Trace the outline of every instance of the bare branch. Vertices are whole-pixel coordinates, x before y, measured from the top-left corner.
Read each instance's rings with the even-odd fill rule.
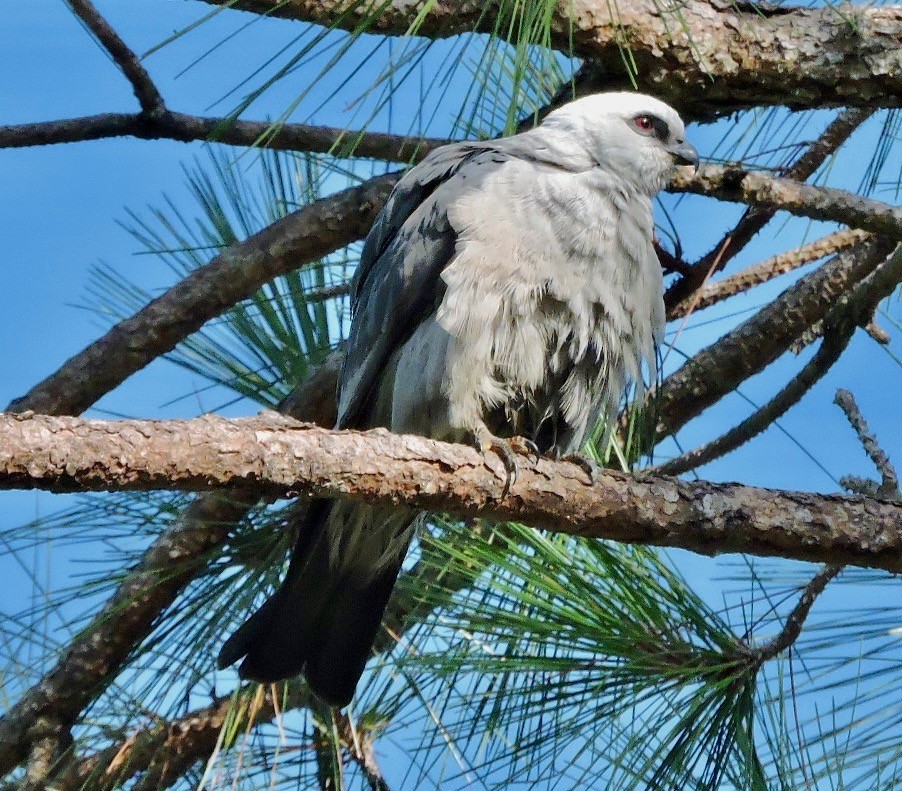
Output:
[[[274,496],[305,493],[328,497],[349,497],[411,506],[419,509],[523,523],[556,531],[642,544],[677,546],[703,553],[741,552],[902,570],[902,503],[760,489],[738,485],[689,482],[657,475],[632,476],[611,471],[604,473],[594,485],[587,483],[585,471],[573,462],[522,459],[519,478],[505,495],[507,474],[495,455],[486,458],[471,447],[438,442],[415,436],[395,436],[382,429],[365,432],[329,431],[268,413],[259,417],[236,420],[208,416],[186,421],[103,421],[32,415],[5,415],[0,418],[0,488],[39,488],[51,491],[176,489],[190,491],[252,486]]]
[[[875,435],[871,432],[867,423],[860,411],[852,393],[844,389],[838,389],[834,401],[841,408],[858,437],[865,451],[870,458],[881,475],[881,483],[877,491],[879,497],[900,499],[899,478],[889,458],[880,446]]]
[[[134,93],[144,113],[151,115],[165,110],[164,101],[157,88],[137,57],[100,14],[89,0],[67,0],[75,13],[95,36],[101,45],[106,49],[132,85]]]
[[[736,295],[807,264],[865,241],[870,236],[866,232],[853,229],[845,229],[830,234],[810,243],[772,257],[758,264],[751,266],[729,277],[708,284],[705,288],[671,307],[668,311],[668,319],[684,318],[692,311],[700,310]]]
[[[766,104],[786,104],[794,107],[863,106],[899,106],[902,93],[902,7],[844,7],[841,14],[832,8],[808,9],[757,4],[740,5],[691,0],[664,7],[653,0],[640,0],[616,6],[616,18],[604,0],[578,0],[559,4],[553,22],[553,46],[595,63],[579,82],[581,90],[596,90],[599,81],[607,88],[630,85],[623,53],[628,48],[638,87],[661,97],[690,116],[708,116]],[[420,5],[401,1],[345,3],[337,0],[205,0],[215,5],[321,24],[390,35],[405,35],[416,21],[416,34],[437,39],[475,30],[503,34],[509,25],[499,17],[501,5],[442,0],[430,5],[427,14]],[[786,69],[786,52],[793,52],[793,68]]]
[[[697,354],[664,380],[655,397],[654,406],[657,417],[656,437],[660,439],[673,433],[733,390],[742,382],[762,370],[786,351],[796,339],[831,310],[842,295],[876,269],[894,249],[895,245],[879,238],[872,238],[858,246],[846,250],[801,279],[755,315]]]
[[[902,245],[893,255],[858,286],[850,297],[841,300],[830,312],[824,320],[823,342],[813,358],[771,401],[737,426],[717,439],[656,467],[657,472],[674,475],[696,468],[730,452],[756,436],[778,419],[806,393],[838,360],[850,341],[856,327],[867,323],[879,302],[891,293],[902,278]],[[898,482],[893,478],[889,492],[895,491]],[[881,459],[888,463],[884,454]],[[884,485],[888,481],[884,474]]]
[[[381,176],[308,205],[243,241],[226,249],[207,265],[195,271],[131,317],[120,322],[105,335],[69,360],[55,373],[9,405],[8,411],[34,410],[52,414],[77,414],[157,357],[169,351],[204,323],[250,295],[270,279],[318,259],[364,236],[400,175],[394,173]]]
[[[787,618],[783,628],[779,634],[766,643],[757,648],[754,652],[755,659],[761,664],[775,657],[792,646],[801,634],[802,628],[815,601],[829,583],[833,579],[841,572],[843,567],[838,565],[827,565],[807,584],[799,600]]]
[[[164,109],[151,116],[141,113],[130,114],[111,113],[45,122],[0,126],[0,148],[17,148],[128,136],[146,140],[169,139],[182,142],[206,141],[238,146],[261,146],[275,150],[302,151],[406,163],[419,160],[432,150],[451,141],[442,139],[428,139],[371,132],[359,132],[339,128],[289,123],[278,125],[263,121],[249,121],[225,118],[195,116]]]
[[[668,290],[667,301],[672,304],[680,300],[687,301],[688,295],[700,287],[714,272],[722,270],[774,216],[775,209],[750,208],[731,231],[726,234],[711,250],[694,264],[691,271]],[[873,114],[873,109],[844,109],[826,129],[781,176],[803,182],[816,172],[829,156],[839,149],[859,126]]]
[[[902,207],[895,207],[838,189],[812,186],[788,179],[778,178],[762,172],[751,172],[735,166],[704,165],[695,175],[687,168],[680,169],[673,180],[669,190],[706,195],[728,201],[743,203],[769,210],[783,210],[795,215],[836,222],[902,240]]]

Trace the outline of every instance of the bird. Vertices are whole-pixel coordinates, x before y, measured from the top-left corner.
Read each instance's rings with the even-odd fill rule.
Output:
[[[485,453],[495,451],[513,476],[523,448],[558,458],[576,455],[599,421],[613,426],[618,405],[630,381],[642,387],[643,373],[654,373],[665,324],[662,270],[654,248],[653,197],[665,186],[676,165],[699,165],[678,113],[659,99],[638,93],[610,92],[584,96],[552,110],[537,127],[505,138],[454,143],[436,149],[400,178],[365,240],[352,285],[350,328],[338,388],[337,429],[383,429],[452,442],[470,442]],[[299,529],[282,586],[224,643],[217,661],[221,669],[240,661],[239,677],[264,683],[304,675],[312,692],[326,704],[341,708],[352,700],[419,519],[415,509],[359,501],[315,499]]]

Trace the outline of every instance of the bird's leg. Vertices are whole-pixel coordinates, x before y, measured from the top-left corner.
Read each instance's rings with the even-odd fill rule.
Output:
[[[479,451],[484,454],[493,450],[501,459],[507,473],[503,490],[502,497],[506,496],[512,486],[516,483],[519,473],[518,456],[526,456],[532,459],[537,459],[540,455],[538,447],[533,441],[523,437],[503,438],[493,435],[484,424],[480,424],[473,432],[474,444]]]

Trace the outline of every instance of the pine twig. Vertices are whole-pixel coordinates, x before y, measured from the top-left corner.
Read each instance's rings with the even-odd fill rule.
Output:
[[[815,241],[772,257],[721,280],[712,282],[689,298],[674,305],[668,312],[668,319],[684,318],[691,311],[704,309],[815,261],[865,241],[870,236],[866,232],[854,229],[844,229],[827,235]]]
[[[89,0],[67,0],[74,12],[84,23],[110,55],[131,84],[135,95],[144,113],[150,116],[165,111],[165,103],[155,84],[134,53],[99,13]]]
[[[684,425],[785,353],[796,339],[827,314],[841,297],[875,270],[893,251],[895,245],[879,238],[870,238],[862,244],[846,249],[795,283],[766,307],[700,352],[664,380],[654,396],[653,408],[657,419],[655,435],[658,439],[674,434]],[[626,421],[622,417],[620,429],[625,432]]]
[[[800,635],[805,622],[815,601],[827,586],[842,570],[844,566],[836,565],[826,565],[806,586],[798,602],[788,616],[780,633],[772,639],[755,650],[753,656],[759,665],[775,657],[792,646],[797,640]]]
[[[899,479],[895,469],[889,458],[880,446],[875,435],[871,431],[856,402],[852,393],[845,389],[838,389],[834,401],[842,410],[859,439],[863,448],[881,475],[881,482],[876,487],[875,496],[891,499],[900,499]],[[850,476],[845,476],[841,482],[846,488],[854,491],[863,488],[858,480]],[[850,487],[849,483],[857,484]]]

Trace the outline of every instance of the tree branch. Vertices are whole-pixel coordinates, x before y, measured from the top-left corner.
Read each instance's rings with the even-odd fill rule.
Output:
[[[802,278],[759,312],[700,352],[664,380],[654,396],[654,407],[657,420],[655,436],[659,439],[677,432],[680,428],[782,355],[798,337],[827,314],[845,293],[875,270],[892,252],[896,245],[879,238],[872,238],[860,245],[843,251],[813,272]]]
[[[191,491],[253,486],[276,497],[306,493],[318,496],[359,498],[472,517],[511,520],[556,531],[634,543],[680,547],[706,554],[737,552],[852,564],[902,571],[902,503],[760,489],[733,484],[693,483],[662,476],[605,472],[594,486],[586,483],[583,468],[569,462],[521,460],[519,478],[504,495],[506,475],[500,459],[484,457],[472,448],[376,430],[365,432],[332,432],[269,413],[240,421],[208,416],[187,421],[102,421],[31,415],[0,416],[0,488],[39,488],[50,491],[177,489]]]
[[[690,312],[700,310],[727,299],[819,259],[861,243],[870,237],[866,232],[854,229],[845,229],[827,235],[818,240],[772,257],[721,280],[709,283],[706,287],[669,308],[667,316],[671,320],[687,316]]]
[[[876,489],[878,496],[885,498],[898,499],[902,496],[900,492],[898,475],[888,456],[880,446],[875,435],[871,431],[856,402],[851,392],[840,388],[836,393],[834,401],[842,410],[859,439],[863,448],[881,475],[881,482]],[[846,485],[848,489],[854,488]]]
[[[0,148],[16,148],[85,141],[127,136],[148,140],[169,139],[181,142],[204,141],[247,147],[261,145],[274,150],[302,151],[406,163],[420,160],[433,149],[451,142],[450,140],[410,137],[374,132],[359,132],[339,128],[290,123],[274,124],[264,121],[248,121],[226,118],[202,117],[164,109],[150,116],[144,113],[109,113],[45,122],[0,126]]]
[[[834,8],[809,9],[758,4],[734,5],[693,0],[666,7],[652,0],[635,0],[613,11],[603,0],[577,0],[558,4],[552,23],[552,46],[595,63],[580,81],[581,88],[592,91],[599,80],[609,89],[619,80],[623,87],[631,85],[626,63],[635,71],[637,87],[659,96],[689,115],[721,114],[752,106],[783,104],[798,108],[838,106],[899,106],[902,93],[902,7],[846,7],[840,13]],[[403,35],[415,28],[416,34],[436,39],[473,31],[493,33],[519,29],[498,3],[470,3],[459,0],[442,0],[430,5],[427,14],[421,5],[400,0],[347,3],[334,0],[204,0],[212,4],[351,30],[363,29],[378,34]],[[792,67],[787,69],[787,53],[792,53]]]
[[[678,169],[669,189],[673,191],[694,193],[772,210],[783,210],[795,215],[836,222],[902,240],[902,207],[895,207],[838,189],[814,186],[787,179],[774,177],[767,173],[750,171],[732,165],[724,167],[708,164],[694,174],[687,168]]]
[[[132,85],[134,93],[144,113],[151,115],[166,110],[163,99],[149,75],[140,62],[138,58],[100,14],[89,0],[66,0],[73,10],[109,54]]]
[[[772,639],[755,649],[754,656],[759,665],[775,657],[792,646],[801,634],[802,628],[815,601],[831,581],[841,572],[843,567],[838,565],[827,565],[807,584],[799,600],[787,618],[780,633]]]
[[[360,239],[366,234],[400,174],[393,173],[371,179],[363,184],[309,204],[244,241],[227,248],[208,264],[193,272],[133,316],[120,322],[105,335],[66,362],[59,370],[9,405],[8,411],[34,410],[50,414],[78,414],[131,375],[170,350],[204,323],[251,295],[262,285],[278,275],[291,271]]]
[[[840,357],[851,339],[857,326],[864,326],[870,319],[879,302],[891,293],[902,279],[902,245],[892,256],[855,288],[850,297],[841,299],[824,320],[823,341],[816,354],[796,376],[768,403],[728,432],[717,439],[656,467],[655,472],[674,475],[696,468],[730,452],[762,432],[802,398],[815,383],[820,380]],[[886,491],[895,492],[896,483],[892,483]],[[866,445],[869,455],[872,450]]]

